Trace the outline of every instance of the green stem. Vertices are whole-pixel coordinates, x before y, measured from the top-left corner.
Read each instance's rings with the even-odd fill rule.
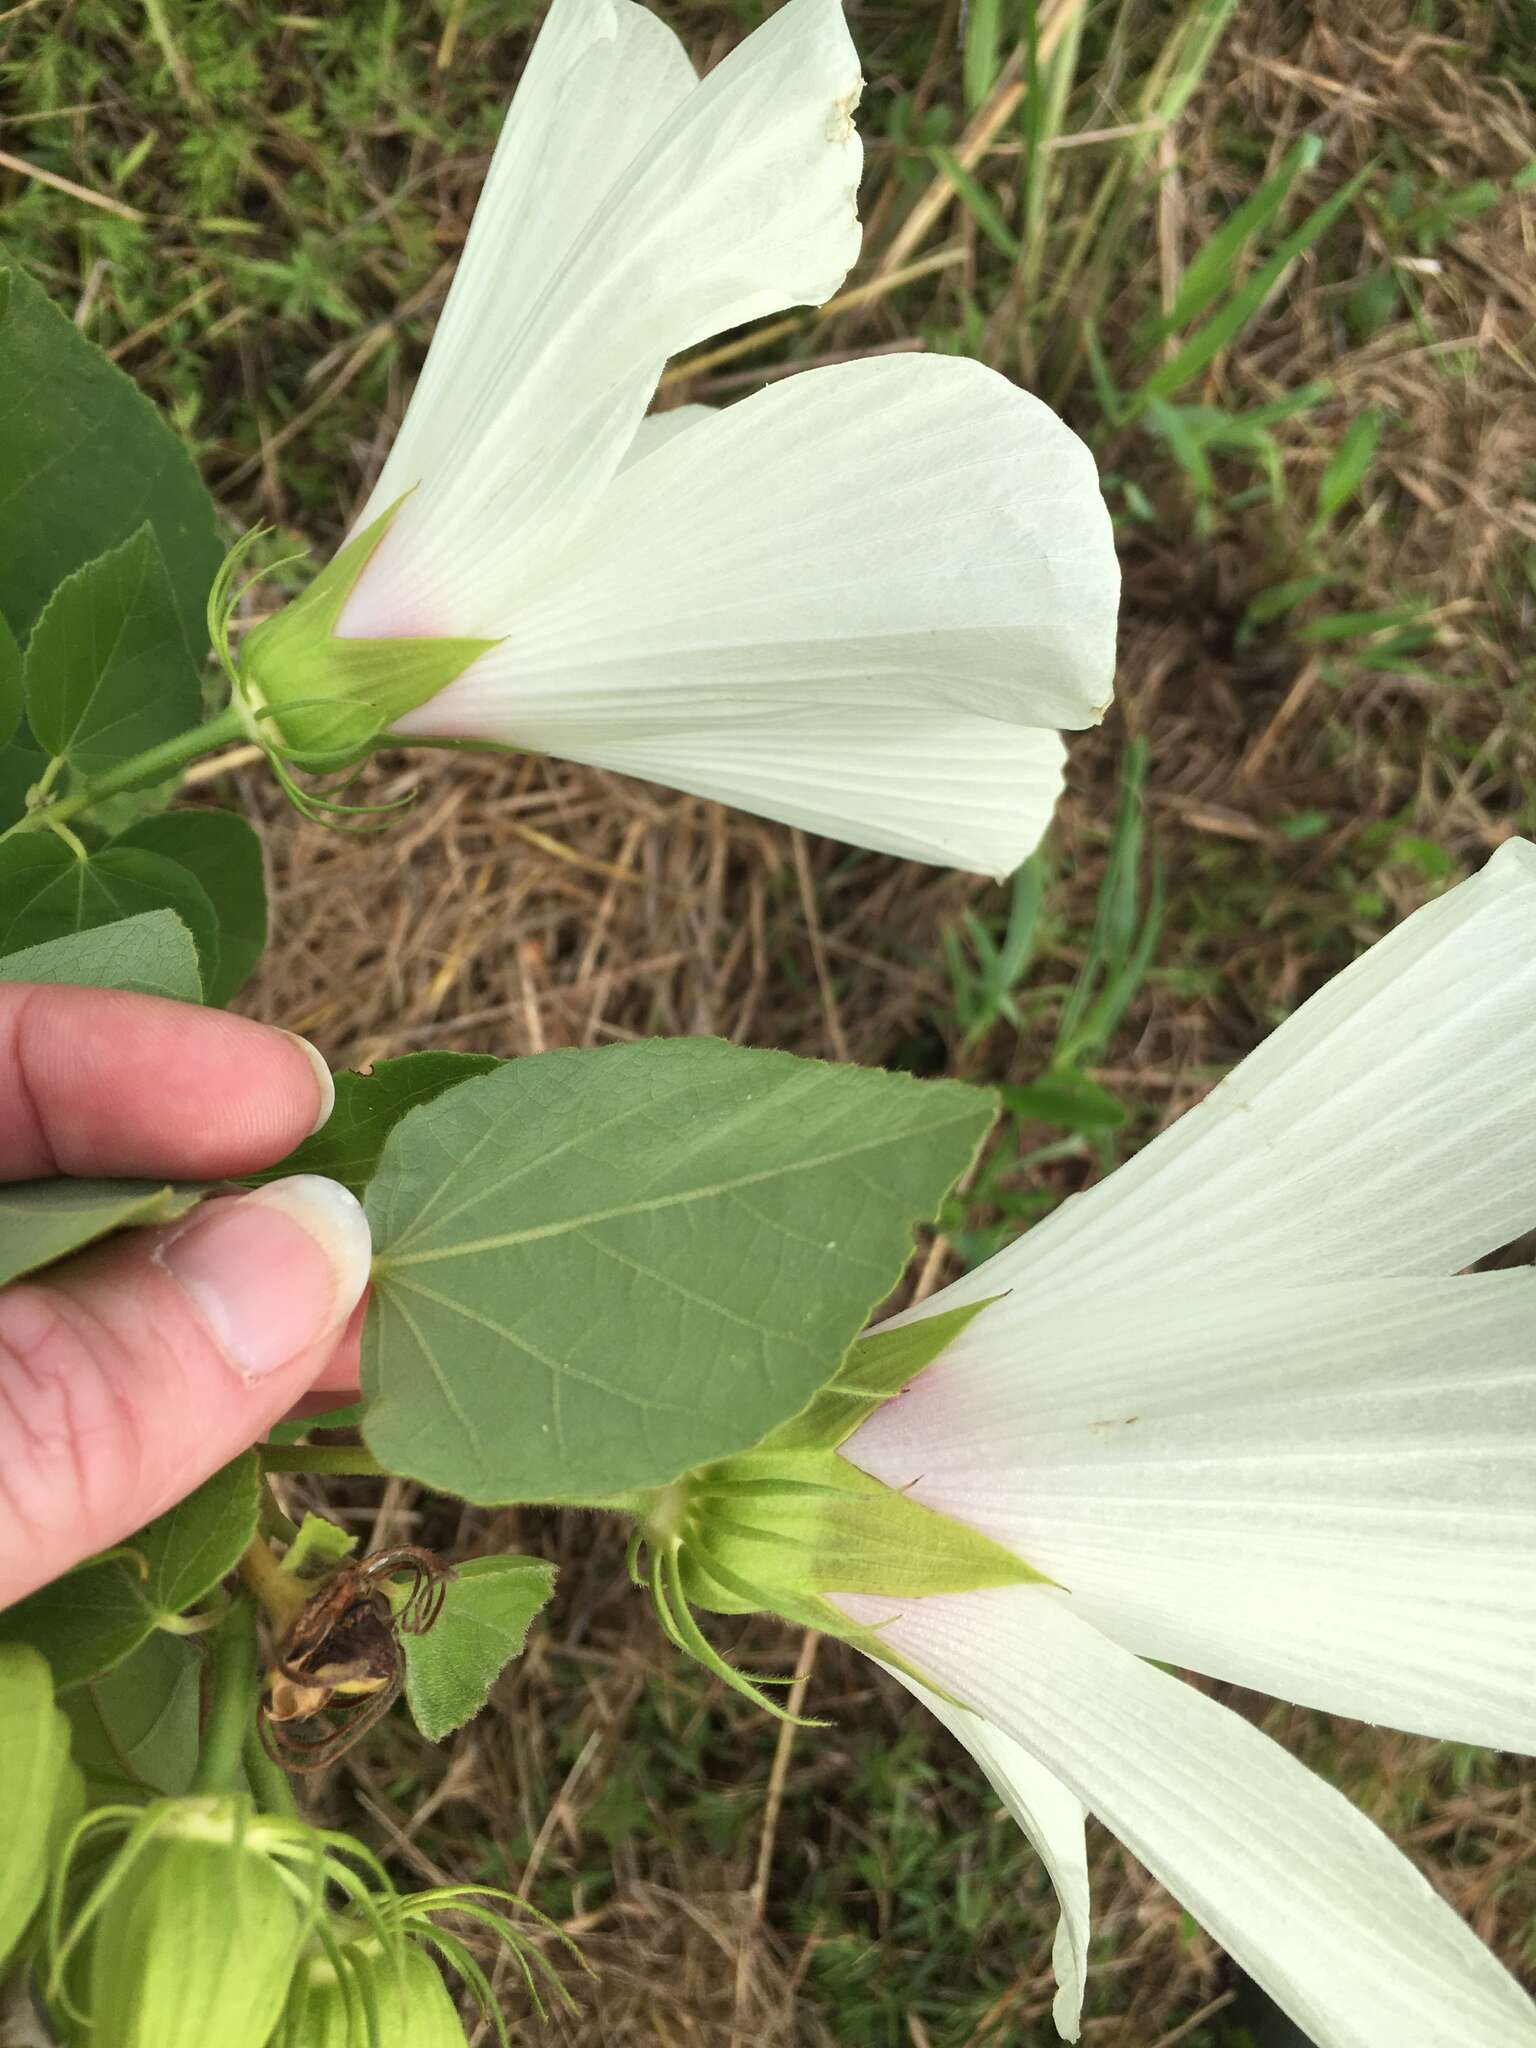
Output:
[[[239,1784],[243,1747],[258,1710],[261,1680],[258,1658],[255,1607],[243,1594],[232,1601],[228,1614],[211,1637],[211,1687],[208,1713],[203,1732],[201,1750],[191,1789],[199,1795],[226,1795]]]
[[[260,1520],[260,1533],[268,1539],[274,1538],[285,1545],[291,1545],[298,1535],[298,1526],[282,1510],[270,1487],[264,1486],[261,1495]]]
[[[258,1807],[263,1812],[285,1818],[298,1818],[298,1808],[291,1783],[285,1771],[267,1752],[254,1722],[246,1735],[242,1756],[245,1771]]]
[[[162,1614],[155,1625],[166,1632],[185,1637],[190,1637],[207,1633],[220,1625],[228,1614],[228,1601],[223,1601],[212,1608],[180,1614]]]
[[[167,779],[174,772],[233,741],[249,737],[243,713],[233,705],[205,723],[145,751],[101,775],[82,783],[69,794],[28,813],[0,835],[0,840],[21,832],[57,826],[121,791]]]
[[[349,1446],[296,1446],[262,1443],[257,1448],[263,1471],[375,1477],[390,1476],[387,1470],[366,1448]]]

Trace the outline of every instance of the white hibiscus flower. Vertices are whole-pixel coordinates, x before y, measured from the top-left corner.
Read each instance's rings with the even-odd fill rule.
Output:
[[[631,773],[880,850],[1003,876],[1036,845],[1062,784],[1061,729],[1095,723],[1110,699],[1118,580],[1109,523],[1090,454],[1046,407],[979,363],[905,353],[803,372],[727,409],[644,416],[667,358],[726,328],[833,294],[858,254],[859,64],[837,0],[791,0],[700,82],[678,38],[631,0],[554,0],[515,98],[416,395],[350,544],[303,598],[245,640],[238,687],[257,736],[295,760],[343,759],[384,738],[496,742]]]
[[[1431,1737],[1536,1753],[1536,1271],[1461,1271],[1536,1225],[1536,846],[1510,841],[1479,875],[1416,914],[1304,1006],[1207,1098],[1134,1160],[963,1279],[867,1336],[810,1405],[751,1450],[703,1468],[640,1504],[631,1562],[671,1636],[729,1684],[772,1704],[706,1640],[691,1610],[766,1611],[841,1634],[889,1668],[967,1745],[1045,1860],[1059,1896],[1057,2025],[1078,2035],[1090,1927],[1084,1813],[1104,1821],[1324,2048],[1536,2048],[1536,2008],[1398,1850],[1344,1798],[1235,1713],[1147,1659]]]
[[[1462,1272],[1536,1224],[1536,847],[1512,841],[1473,879],[1421,910],[1306,1004],[1204,1101],[1130,1163],[958,1283],[897,1319],[902,1326],[998,1295],[923,1372],[841,1443],[842,1456],[911,1500],[1003,1546],[1053,1581],[905,1599],[827,1593],[834,1610],[879,1631],[908,1684],[971,1750],[1047,1863],[1059,1896],[1057,2026],[1076,2039],[1088,1935],[1085,1809],[1115,1832],[1323,2048],[1533,2048],[1536,2008],[1394,1846],[1346,1800],[1239,1716],[1145,1658],[1423,1735],[1536,1753],[1536,1271]]]

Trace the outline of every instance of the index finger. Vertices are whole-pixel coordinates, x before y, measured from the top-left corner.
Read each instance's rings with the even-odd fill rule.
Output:
[[[0,983],[0,1179],[28,1179],[57,1174],[203,1178],[255,1171],[280,1160],[324,1121],[334,1097],[329,1074],[316,1049],[291,1034],[216,1010],[154,997],[76,987]]]

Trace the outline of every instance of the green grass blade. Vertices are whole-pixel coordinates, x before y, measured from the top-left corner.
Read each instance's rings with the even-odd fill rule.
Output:
[[[1246,248],[1282,211],[1298,178],[1314,168],[1323,150],[1320,137],[1307,133],[1288,151],[1278,171],[1232,213],[1229,219],[1203,243],[1183,273],[1172,306],[1166,315],[1150,318],[1138,328],[1137,343],[1148,352],[1170,335],[1179,332],[1204,314],[1221,296]]]
[[[934,145],[929,152],[933,162],[955,189],[962,202],[984,235],[1011,264],[1018,259],[1020,248],[1019,240],[1005,222],[994,200],[972,173],[965,169],[950,150]]]
[[[1115,985],[1136,952],[1140,894],[1139,875],[1144,826],[1143,803],[1148,753],[1145,741],[1137,739],[1128,746],[1122,772],[1120,802],[1104,878],[1100,887],[1088,949],[1081,969],[1064,1006],[1050,1063],[1052,1069],[1070,1069],[1088,1046],[1089,1034],[1085,1027],[1104,989]]]
[[[966,29],[963,62],[963,83],[965,104],[968,111],[973,111],[985,101],[994,86],[1001,67],[1001,48],[1003,28],[1003,0],[972,0]]]
[[[1319,536],[1355,495],[1375,455],[1385,423],[1385,416],[1374,408],[1361,414],[1351,421],[1334,456],[1327,466],[1319,483],[1317,509],[1312,529],[1313,537]]]
[[[1152,374],[1130,401],[1133,408],[1145,405],[1150,399],[1171,397],[1198,376],[1235,340],[1261,309],[1294,263],[1315,245],[1351,203],[1375,167],[1369,164],[1315,209],[1213,316],[1186,341],[1171,359]]]

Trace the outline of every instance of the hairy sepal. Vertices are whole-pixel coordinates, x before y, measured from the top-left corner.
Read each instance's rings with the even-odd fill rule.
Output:
[[[317,771],[344,767],[365,755],[402,716],[434,698],[498,640],[444,636],[366,638],[342,637],[336,630],[349,596],[398,516],[403,497],[343,547],[300,596],[244,638],[235,667],[235,685],[255,740],[298,767]]]
[[[894,1397],[990,1304],[982,1301],[860,1340],[837,1375],[803,1411],[750,1452],[707,1466],[682,1483],[661,1513],[676,1526],[683,1586],[691,1603],[719,1612],[745,1613],[767,1608],[793,1621],[854,1637],[864,1634],[828,1605],[827,1595],[855,1592],[912,1598],[1043,1580],[1044,1576],[1004,1546],[864,1472],[841,1454],[841,1447],[875,1405]]]

